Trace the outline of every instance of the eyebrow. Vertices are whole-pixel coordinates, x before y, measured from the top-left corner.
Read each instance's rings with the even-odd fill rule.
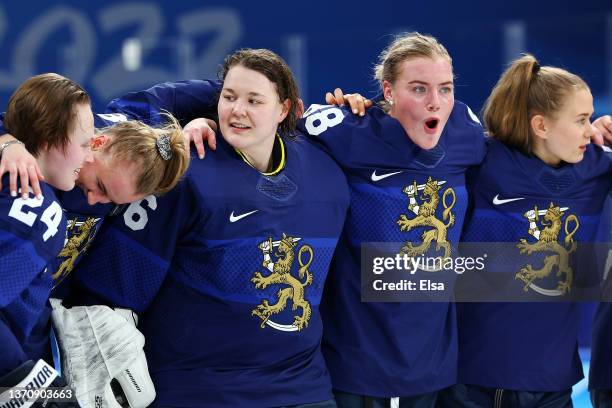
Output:
[[[412,80],[414,81],[410,81],[409,84],[416,84],[429,85],[429,83],[423,81],[417,80]],[[438,84],[438,86],[443,85],[452,85],[455,83],[452,81],[448,81]]]
[[[253,96],[264,97],[264,95],[256,92],[249,92],[248,94],[249,96]],[[233,89],[229,88],[224,88],[223,91],[227,91],[232,93],[234,94],[236,93]]]
[[[584,113],[580,113],[575,116],[577,118],[583,118],[583,117],[588,119],[589,118],[593,115],[594,111],[593,113],[583,112]]]

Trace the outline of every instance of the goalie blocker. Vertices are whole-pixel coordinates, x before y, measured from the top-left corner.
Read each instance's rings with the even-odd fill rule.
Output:
[[[144,337],[136,327],[138,317],[132,311],[125,309],[115,309],[100,305],[65,308],[60,300],[51,298],[50,302],[53,308],[52,319],[60,350],[63,373],[67,381],[75,390],[78,403],[84,408],[144,408],[150,405],[156,397],[154,386],[150,377],[144,351]]]

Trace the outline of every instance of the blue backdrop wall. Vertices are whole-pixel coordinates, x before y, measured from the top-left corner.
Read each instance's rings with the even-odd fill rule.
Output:
[[[17,85],[30,75],[50,71],[59,72],[82,83],[93,94],[95,107],[100,110],[108,100],[125,92],[142,88],[160,81],[214,76],[223,56],[239,47],[268,47],[280,53],[291,65],[299,80],[306,103],[321,101],[325,91],[337,86],[370,94],[377,92],[371,77],[372,67],[380,50],[387,45],[393,33],[409,30],[417,30],[435,35],[446,45],[454,59],[458,99],[466,101],[477,111],[507,62],[523,51],[533,52],[544,63],[563,66],[583,76],[592,87],[598,113],[612,113],[612,1],[596,0],[566,3],[546,0],[501,2],[487,1],[450,1],[426,2],[381,0],[365,2],[355,1],[194,1],[70,1],[39,1],[3,2],[0,7],[0,100],[4,105]]]

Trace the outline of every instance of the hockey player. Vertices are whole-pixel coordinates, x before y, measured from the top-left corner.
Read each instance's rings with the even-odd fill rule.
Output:
[[[485,151],[483,129],[468,107],[454,99],[452,61],[445,48],[435,38],[415,33],[409,33],[398,37],[381,55],[374,74],[382,88],[384,100],[381,105],[367,110],[364,117],[355,116],[347,109],[327,106],[308,109],[303,125],[305,130],[321,143],[341,166],[347,175],[351,192],[351,205],[344,231],[326,287],[322,308],[324,323],[323,349],[332,378],[338,407],[389,406],[389,399],[399,397],[400,406],[435,407],[438,391],[456,382],[457,340],[455,306],[446,302],[429,303],[361,302],[360,269],[361,244],[369,242],[398,242],[397,252],[416,257],[427,253],[423,245],[430,246],[429,250],[451,248],[459,239],[467,203],[465,170],[481,162]]]
[[[593,99],[586,83],[579,77],[562,69],[540,65],[533,56],[524,56],[514,62],[502,76],[485,104],[483,121],[491,137],[485,161],[468,178],[472,203],[462,239],[466,242],[508,242],[513,256],[492,256],[487,263],[487,273],[511,273],[507,290],[517,294],[530,295],[559,297],[576,292],[576,282],[589,280],[586,274],[595,272],[574,260],[580,259],[581,245],[593,243],[599,223],[603,202],[610,188],[612,166],[610,158],[601,148],[589,143],[595,131],[589,120],[593,112]],[[459,308],[459,379],[461,383],[445,394],[445,405],[460,407],[567,407],[571,406],[571,388],[583,375],[577,348],[577,338],[580,315],[577,303],[561,302],[557,303],[462,303]]]
[[[158,129],[134,121],[116,122],[127,117],[123,115],[93,115],[89,104],[89,97],[82,88],[70,80],[55,74],[44,74],[27,80],[14,94],[5,117],[5,126],[16,136],[22,139],[28,149],[39,155],[39,164],[47,181],[58,188],[71,191],[59,193],[61,200],[56,200],[53,191],[44,184],[40,187],[44,190],[43,199],[29,198],[25,200],[12,198],[17,192],[9,192],[8,175],[4,179],[6,220],[3,244],[8,252],[0,258],[3,273],[2,308],[3,351],[7,358],[0,358],[0,374],[5,374],[13,369],[20,373],[24,371],[22,363],[28,365],[27,360],[44,357],[48,342],[48,318],[50,310],[45,304],[52,286],[68,275],[93,238],[101,220],[113,207],[109,206],[93,208],[84,215],[74,208],[85,208],[87,192],[91,201],[109,201],[106,194],[120,203],[136,199],[153,192],[162,193],[173,187],[186,168],[188,162],[180,127],[177,123]],[[78,153],[77,147],[88,152],[90,158],[83,166],[70,159]],[[4,136],[10,140],[2,145],[14,154],[20,148],[12,137]],[[94,137],[94,124],[99,125],[113,125]],[[83,189],[77,202],[67,197],[76,197],[75,179]],[[68,223],[59,202],[71,210]],[[68,144],[69,138],[81,137],[78,144]],[[6,375],[15,379],[14,372]],[[97,194],[101,190],[105,195]]]
[[[608,194],[602,215],[602,219],[599,230],[599,241],[606,244],[601,246],[605,249],[600,258],[604,268],[603,273],[604,282],[602,302],[598,307],[593,324],[591,355],[589,373],[589,386],[593,408],[612,408],[612,373],[610,367],[610,361],[612,361],[612,350],[610,346],[610,340],[612,336],[612,308],[610,303],[612,292],[611,282],[612,276],[612,249],[611,245],[612,239],[612,189]]]
[[[121,218],[105,225],[75,274],[80,286],[76,292],[93,294],[94,300],[146,312],[141,325],[146,339],[145,350],[158,397],[153,405],[204,407],[208,406],[255,407],[290,406],[333,407],[331,384],[320,349],[321,323],[318,308],[329,263],[343,225],[349,198],[345,178],[333,161],[294,130],[300,108],[297,86],[288,65],[271,51],[246,49],[227,56],[222,69],[223,86],[218,105],[220,132],[216,151],[207,154],[205,160],[192,162],[186,177],[173,192],[159,199],[149,197],[128,207]],[[142,106],[138,101],[156,105],[182,117],[175,94],[199,82],[189,81],[128,95],[115,102],[113,106]],[[207,96],[216,100],[216,93]]]
[[[57,372],[41,360],[36,364],[28,361],[27,351],[23,346],[44,305],[50,289],[50,276],[47,272],[47,266],[62,248],[66,230],[66,220],[52,187],[62,190],[72,189],[83,163],[92,161],[90,140],[93,135],[93,118],[91,113],[89,96],[80,86],[68,79],[57,75],[43,75],[26,80],[11,96],[5,120],[15,129],[16,140],[2,144],[0,153],[12,144],[23,143],[36,157],[47,183],[41,185],[42,194],[35,198],[29,191],[20,191],[27,199],[11,194],[7,182],[0,193],[0,267],[2,273],[2,284],[0,288],[0,336],[2,343],[0,354],[0,383],[3,387],[18,386],[39,390],[45,386],[58,385]],[[39,107],[39,123],[50,125],[51,120],[60,119],[36,134],[29,131],[30,124],[24,120],[24,108],[29,106]],[[1,403],[22,405],[28,400],[37,400],[33,395],[23,400],[5,391],[0,396]],[[53,104],[46,110],[40,109],[39,101],[48,97]]]
[[[310,108],[302,127],[338,161],[348,177],[351,190],[351,207],[343,238],[336,253],[335,270],[327,284],[327,318],[324,332],[326,356],[334,383],[336,400],[340,406],[358,406],[364,402],[388,406],[390,397],[402,396],[402,404],[435,405],[437,391],[456,382],[457,337],[454,306],[450,304],[360,303],[360,242],[377,241],[402,242],[397,251],[419,245],[426,230],[420,227],[409,232],[397,223],[404,214],[406,223],[419,215],[421,192],[427,184],[444,198],[444,203],[434,208],[433,217],[443,219],[443,239],[431,246],[449,248],[458,240],[467,202],[464,174],[467,167],[479,163],[484,154],[484,138],[482,128],[468,107],[454,101],[452,69],[448,53],[434,38],[417,34],[410,34],[397,39],[382,56],[378,75],[388,101],[383,108],[370,109],[364,118],[355,117],[346,110],[330,107]],[[131,94],[125,103],[173,99],[171,94],[160,99],[161,89],[153,88],[151,93]],[[121,305],[115,294],[127,283],[123,282],[107,292],[109,297]],[[95,279],[100,275],[86,270],[78,276],[82,281]],[[97,270],[115,270],[117,265],[101,265],[96,256]],[[90,289],[101,288],[101,280],[86,284]],[[421,328],[417,334],[405,329],[416,325]],[[167,351],[169,361],[179,350]],[[134,208],[134,214],[142,212],[140,208]],[[406,217],[406,207],[412,212]],[[120,282],[120,276],[111,280]]]

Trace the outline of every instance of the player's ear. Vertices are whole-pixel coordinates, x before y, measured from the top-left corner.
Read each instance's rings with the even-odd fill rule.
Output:
[[[99,150],[111,139],[106,135],[101,134],[99,135],[95,135],[91,140],[91,146],[92,150]]]
[[[390,101],[392,104],[393,98],[391,87],[391,83],[389,81],[385,80],[383,80],[383,85],[382,83],[383,89],[383,96],[386,101]]]
[[[282,103],[282,107],[281,112],[278,118],[278,123],[281,123],[287,116],[291,108],[291,100],[287,98]]]
[[[304,104],[303,100],[300,97],[298,100],[298,106],[296,110],[295,111],[295,115],[298,119],[302,118],[304,111],[305,111]]]
[[[531,117],[530,121],[530,125],[533,132],[535,136],[544,139],[548,139],[548,129],[549,127],[546,118],[542,115],[537,114]]]

